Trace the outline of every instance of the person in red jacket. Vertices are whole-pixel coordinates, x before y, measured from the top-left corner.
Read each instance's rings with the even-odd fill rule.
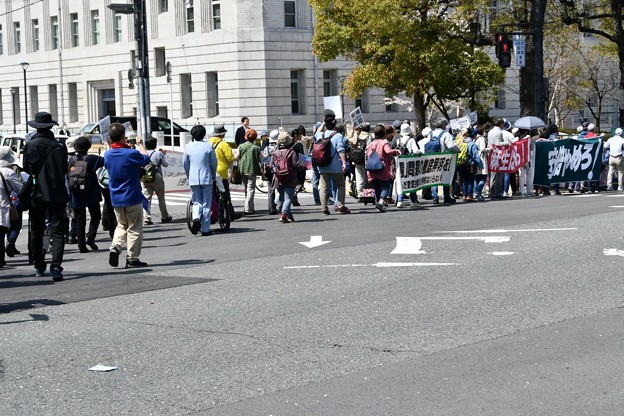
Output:
[[[373,129],[374,139],[366,148],[367,155],[365,167],[367,171],[367,177],[369,185],[372,186],[375,192],[375,198],[377,202],[374,206],[381,212],[386,212],[386,207],[384,202],[390,190],[390,186],[392,163],[390,158],[401,155],[401,151],[397,149],[392,149],[389,142],[385,138],[386,130],[383,125],[378,125]],[[379,166],[373,166],[372,160],[378,157],[381,162]]]

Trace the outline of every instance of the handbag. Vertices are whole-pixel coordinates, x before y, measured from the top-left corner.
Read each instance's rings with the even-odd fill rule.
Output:
[[[12,203],[10,199],[12,194],[9,190],[4,175],[0,175],[2,178],[3,184],[7,195],[9,199],[9,203],[10,219],[11,222],[15,221],[19,219],[19,213],[16,206]]]
[[[238,185],[242,184],[242,180],[238,165],[236,163],[232,166],[231,173],[230,183]]]

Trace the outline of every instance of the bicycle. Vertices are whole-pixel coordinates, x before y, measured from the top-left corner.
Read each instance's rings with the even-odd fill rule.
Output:
[[[230,212],[232,211],[231,200],[225,197],[223,192],[220,191],[216,185],[213,189],[213,200],[211,212],[211,224],[214,224],[218,222],[220,228],[223,232],[227,232],[230,228],[231,222]],[[186,215],[187,227],[191,232],[193,220],[193,203],[191,198],[187,205]]]

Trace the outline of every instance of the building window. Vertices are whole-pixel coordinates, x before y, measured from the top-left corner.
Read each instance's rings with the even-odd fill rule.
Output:
[[[14,26],[15,44],[15,53],[20,53],[21,51],[21,32],[20,23],[18,22],[14,22]]]
[[[3,114],[2,101],[0,98],[0,125],[4,124],[3,119]],[[2,97],[2,89],[0,89],[0,97]]]
[[[37,19],[33,19],[32,22],[33,42],[33,51],[38,51],[40,46],[39,39],[40,32],[39,31],[39,20]]]
[[[166,106],[157,106],[156,109],[156,115],[159,117],[164,118],[168,118],[168,113],[167,115],[168,110]]]
[[[78,102],[77,83],[68,83],[69,113],[69,122],[78,122]]]
[[[495,98],[494,108],[497,109],[506,109],[506,92],[504,86],[505,85],[500,85],[498,89],[498,93],[496,99]]]
[[[218,72],[209,72],[206,74],[206,78],[207,86],[206,84],[207,96],[207,118],[215,117],[219,115],[219,99],[218,76]]]
[[[71,27],[71,46],[74,47],[78,47],[79,45],[79,31],[78,14],[76,13],[72,13],[71,15],[70,13]]]
[[[30,114],[29,117],[33,117],[34,119],[34,115],[38,112],[39,112],[39,101],[38,86],[30,86],[29,89],[29,96],[30,94],[29,101],[29,110]]]
[[[158,77],[166,75],[166,65],[165,48],[155,48],[154,51],[155,66],[155,70],[154,75]]]
[[[168,0],[159,0],[159,13],[164,13],[168,11]]]
[[[192,95],[191,74],[181,74],[180,77],[181,99],[181,118],[189,118],[193,116],[192,101]]]
[[[385,109],[386,112],[398,112],[399,110],[398,104],[394,103],[389,103],[391,104],[386,104]]]
[[[59,48],[59,25],[58,18],[57,16],[53,16],[52,18],[51,16],[51,26],[52,30],[51,37],[51,47],[53,50]]]
[[[92,45],[96,45],[100,43],[100,24],[99,11],[97,10],[92,10],[91,13],[92,38]]]
[[[323,89],[325,97],[333,96],[337,96],[337,81],[336,83],[337,77],[337,70],[323,70]]]
[[[0,55],[4,54],[3,53],[3,34],[2,25],[0,25]],[[0,124],[2,124],[1,122]]]
[[[292,114],[305,114],[304,95],[305,88],[304,83],[304,70],[290,70],[291,92],[291,110]]]
[[[296,27],[296,1],[284,1],[284,17],[285,27]]]
[[[115,13],[114,18],[114,42],[120,42],[122,39],[122,15],[117,13]]]
[[[221,29],[221,15],[220,0],[213,0],[212,5],[213,30],[216,30]]]
[[[194,20],[194,11],[193,0],[187,0],[186,7],[186,17],[187,29],[187,33],[192,33],[195,31]]]
[[[57,84],[48,84],[48,110],[52,116],[54,120],[58,120],[58,99]],[[61,123],[62,125],[62,120]]]

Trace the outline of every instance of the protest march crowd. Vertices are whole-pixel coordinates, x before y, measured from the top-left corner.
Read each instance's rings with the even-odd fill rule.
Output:
[[[608,140],[596,134],[594,124],[584,122],[571,137],[560,135],[555,125],[537,128],[512,125],[503,119],[453,130],[449,129],[449,121],[443,118],[419,132],[414,132],[408,120],[373,126],[362,121],[351,128],[338,122],[335,113],[328,109],[309,137],[303,125],[289,132],[277,130],[259,132],[250,127],[248,118],[244,116],[235,136],[235,148],[225,141],[226,129],[221,124],[208,134],[203,126],[197,125],[191,130],[192,142],[184,147],[183,166],[191,192],[192,208],[187,219],[192,235],[210,236],[215,217],[225,215],[232,221],[256,213],[254,198],[257,181],[268,183],[268,215],[277,215],[281,223],[294,223],[293,206],[299,206],[298,193],[305,192],[309,173],[314,201],[323,215],[351,213],[346,200],[348,179],[350,195],[361,202],[369,203],[379,212],[385,212],[391,203],[402,209],[407,198],[411,209],[422,209],[418,196],[435,204],[453,204],[460,198],[466,203],[517,196],[544,196],[566,192],[624,191],[624,140],[621,127]],[[97,252],[96,238],[100,222],[110,238],[109,265],[118,268],[122,249],[126,246],[125,268],[146,267],[147,263],[140,260],[144,226],[152,226],[151,197],[157,195],[162,224],[173,221],[166,207],[163,169],[169,165],[167,154],[153,137],[131,143],[122,124],[112,123],[108,130],[108,148],[102,155],[90,154],[91,142],[87,137],[70,138],[64,143],[57,141],[51,129],[58,124],[48,112],[40,112],[27,124],[36,129],[23,148],[21,167],[10,147],[0,147],[0,268],[7,266],[6,257],[21,255],[15,245],[23,226],[23,212],[28,211],[28,257],[37,277],[44,277],[48,267],[46,252],[50,255],[49,271],[54,281],[63,281],[62,266],[65,244],[76,244],[80,253]],[[245,194],[244,212],[236,213],[230,201],[230,184],[241,184]],[[217,199],[228,202],[224,213],[214,205]]]

